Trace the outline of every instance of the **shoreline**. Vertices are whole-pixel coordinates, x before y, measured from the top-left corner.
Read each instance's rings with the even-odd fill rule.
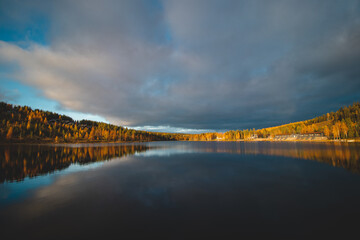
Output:
[[[50,145],[85,144],[123,144],[140,143],[155,142],[159,141],[82,141],[64,142],[66,141],[56,142],[49,139],[39,140],[40,139],[34,140],[22,140],[16,139],[18,140],[6,141],[0,141],[0,145],[7,144],[20,144],[43,145]],[[201,140],[197,141],[183,140],[167,140],[170,142],[174,141],[191,142],[298,142],[319,143],[319,142],[326,143],[359,143],[360,139],[344,139],[312,140],[307,140],[303,139],[297,140],[282,140],[264,139],[260,138],[258,139],[251,139],[229,140]]]
[[[22,140],[18,141],[0,141],[0,144],[21,144],[40,145],[54,145],[81,144],[116,144],[121,143],[125,144],[134,143],[138,143],[155,142],[153,141],[83,141],[65,142],[66,141],[57,142],[48,140],[38,141],[40,140],[31,141],[27,140],[25,141]]]
[[[343,143],[356,142],[360,142],[360,139],[346,139],[334,140],[332,139],[324,140],[283,140],[264,139],[251,139],[253,140],[247,139],[242,139],[238,140],[206,140],[192,141],[195,142],[324,142],[324,143],[328,142]],[[186,142],[188,140],[181,140]]]

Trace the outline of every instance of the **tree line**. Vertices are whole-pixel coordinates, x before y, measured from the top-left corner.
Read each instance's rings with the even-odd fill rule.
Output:
[[[123,127],[105,123],[86,120],[76,121],[67,116],[47,111],[38,110],[38,109],[33,110],[29,107],[25,106],[17,106],[0,101],[0,141],[37,141],[42,142],[46,141],[51,142],[107,142],[160,141],[178,140],[185,141],[211,141],[215,140],[226,141],[232,141],[245,140],[255,138],[266,138],[270,139],[279,135],[302,134],[321,133],[329,139],[354,139],[360,137],[360,103],[357,102],[352,105],[343,107],[335,112],[328,113],[310,120],[303,121],[272,127],[260,129],[253,129],[233,130],[225,132],[214,132],[198,134],[162,133],[143,131],[139,131]]]
[[[335,112],[328,113],[310,120],[308,120],[272,127],[260,129],[255,129],[233,130],[222,133],[217,132],[197,134],[186,134],[173,137],[178,140],[203,141],[221,140],[224,141],[233,141],[244,140],[254,138],[273,138],[279,135],[304,134],[321,133],[329,139],[354,139],[360,137],[360,103],[357,102],[352,105],[343,107]]]
[[[17,106],[0,101],[0,140],[10,142],[67,142],[114,142],[155,141],[174,140],[172,134],[162,133],[157,133],[145,131],[139,131],[123,127],[105,123],[87,120],[75,121],[71,118],[65,115],[61,115],[56,113],[36,109],[34,110],[26,106]]]

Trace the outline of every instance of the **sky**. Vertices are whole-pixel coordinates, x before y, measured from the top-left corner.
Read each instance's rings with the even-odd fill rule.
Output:
[[[40,1],[0,0],[0,101],[67,114],[77,120],[85,118],[144,130],[176,132],[201,132],[270,127],[281,124],[309,119],[360,100],[360,0],[304,0],[300,1],[286,0],[233,0],[163,0],[82,0]]]

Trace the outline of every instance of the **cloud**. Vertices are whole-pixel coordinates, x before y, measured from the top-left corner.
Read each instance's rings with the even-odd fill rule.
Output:
[[[199,129],[214,129],[219,130],[269,126],[287,122],[301,120],[324,113],[359,99],[360,95],[360,72],[357,65],[360,61],[359,33],[360,21],[360,1],[271,1],[168,1],[57,1],[40,5],[35,1],[24,6],[11,1],[5,14],[7,22],[19,25],[32,19],[32,15],[41,15],[49,21],[47,32],[48,45],[28,41],[25,45],[12,42],[0,41],[0,61],[16,63],[20,69],[11,76],[17,80],[40,89],[46,97],[58,101],[64,108],[103,116],[111,122],[131,126],[166,126],[170,128]],[[21,12],[23,19],[16,13]]]

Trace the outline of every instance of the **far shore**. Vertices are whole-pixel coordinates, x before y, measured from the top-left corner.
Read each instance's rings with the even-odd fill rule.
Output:
[[[215,140],[217,139],[211,140],[200,140],[198,141],[209,142],[338,142],[360,142],[360,139],[336,139],[310,140],[312,139],[304,140],[306,139],[298,140],[278,140],[262,138],[259,138],[255,139],[249,139],[231,140]]]
[[[261,139],[250,139],[243,140],[245,139],[239,140],[236,141],[253,142],[360,142],[360,139],[339,139],[317,140],[279,140],[267,139],[263,139],[259,138]]]
[[[44,140],[37,139],[33,140],[29,139],[11,139],[13,140],[8,141],[10,140],[3,141],[5,140],[0,140],[0,144],[87,144],[106,143],[137,143],[152,142],[150,141],[141,141],[143,142],[137,141],[101,141],[97,140],[89,141],[55,141],[52,139],[42,139]]]
[[[55,141],[52,139],[13,139],[11,140],[0,140],[0,144],[85,144],[108,143],[136,143],[157,142],[155,141],[101,141],[97,140],[89,141]],[[277,140],[265,138],[259,138],[255,139],[251,139],[229,140],[220,140],[216,139],[212,140],[196,140],[193,142],[310,142],[317,143],[321,142],[326,143],[332,142],[337,143],[343,143],[360,142],[360,139],[324,139],[320,140],[308,139],[293,140],[295,139],[287,140],[288,139]],[[179,141],[190,142],[194,140],[181,140]],[[176,141],[175,139],[170,141]]]

